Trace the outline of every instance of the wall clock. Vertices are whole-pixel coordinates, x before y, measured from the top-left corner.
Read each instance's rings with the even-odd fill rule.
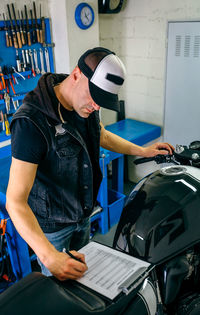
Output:
[[[92,26],[92,25],[94,21],[94,11],[92,7],[88,4],[84,2],[82,2],[76,7],[75,14],[75,20],[77,25],[82,29],[87,29]]]

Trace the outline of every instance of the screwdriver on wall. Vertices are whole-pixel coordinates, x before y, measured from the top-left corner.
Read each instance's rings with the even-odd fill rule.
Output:
[[[24,5],[25,13],[26,22],[27,36],[28,45],[31,46],[31,39],[29,25],[28,16],[27,9],[26,5]]]
[[[14,29],[13,22],[11,16],[11,14],[9,4],[7,4],[7,6],[10,22],[12,35],[14,44],[15,49],[16,48],[18,48],[18,44],[16,34]]]
[[[18,44],[19,48],[22,48],[22,44],[21,37],[18,25],[17,23],[15,11],[14,4],[12,3],[11,5],[12,7],[15,24],[15,27],[17,35]]]
[[[8,32],[8,26],[7,28],[4,12],[3,14],[4,24],[4,28],[6,39],[6,46],[9,47],[10,47],[9,39]]]
[[[32,10],[30,9],[31,22],[32,26],[32,43],[36,43],[37,41],[37,37],[36,30],[34,24]]]
[[[18,16],[19,20],[20,32],[21,37],[22,45],[25,45],[26,44],[25,40],[24,35],[22,24],[22,22],[20,18],[20,12],[18,9]]]
[[[39,44],[40,40],[40,36],[39,29],[37,21],[36,6],[34,0],[33,3],[33,9],[35,21],[35,25],[37,36],[37,41]]]
[[[21,11],[21,18],[23,31],[25,43],[26,46],[27,43],[27,36],[25,24],[25,20],[23,16],[23,11]]]

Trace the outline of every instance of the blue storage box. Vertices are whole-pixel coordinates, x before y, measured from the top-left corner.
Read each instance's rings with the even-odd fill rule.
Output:
[[[108,192],[108,209],[109,223],[109,227],[111,227],[119,221],[124,204],[125,195],[114,190],[109,189]]]

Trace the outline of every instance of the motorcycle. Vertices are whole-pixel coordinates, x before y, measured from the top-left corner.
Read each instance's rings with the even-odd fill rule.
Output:
[[[17,314],[23,315],[28,314],[63,314],[77,315],[95,314],[104,315],[108,314],[139,315],[195,315],[200,314],[200,183],[200,141],[194,141],[188,146],[178,145],[172,155],[161,155],[151,158],[144,158],[135,160],[136,165],[154,160],[157,164],[170,163],[170,166],[163,166],[158,170],[148,175],[137,184],[127,198],[113,241],[113,248],[126,254],[133,256],[150,264],[149,273],[137,280],[137,286],[127,294],[121,294],[112,301],[81,285],[75,281],[60,282],[53,277],[46,277],[39,273],[32,273],[12,286],[0,295],[0,307],[2,315]]]
[[[150,277],[153,286],[156,292],[157,300],[157,314],[180,315],[195,315],[200,314],[200,231],[199,227],[200,221],[200,141],[194,141],[188,146],[178,145],[172,156],[168,156],[159,155],[153,158],[142,158],[135,161],[135,164],[139,164],[154,160],[157,164],[164,163],[172,163],[176,165],[166,166],[142,179],[134,188],[129,196],[120,219],[113,242],[113,247],[119,250],[149,262],[156,266]]]

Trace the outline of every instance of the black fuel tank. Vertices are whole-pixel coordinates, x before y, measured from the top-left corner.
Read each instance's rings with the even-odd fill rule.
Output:
[[[128,251],[132,255],[142,258],[152,263],[158,264],[186,249],[192,245],[200,241],[200,170],[190,166],[169,166],[151,174],[133,189],[123,210],[117,229],[114,240],[114,247]]]

